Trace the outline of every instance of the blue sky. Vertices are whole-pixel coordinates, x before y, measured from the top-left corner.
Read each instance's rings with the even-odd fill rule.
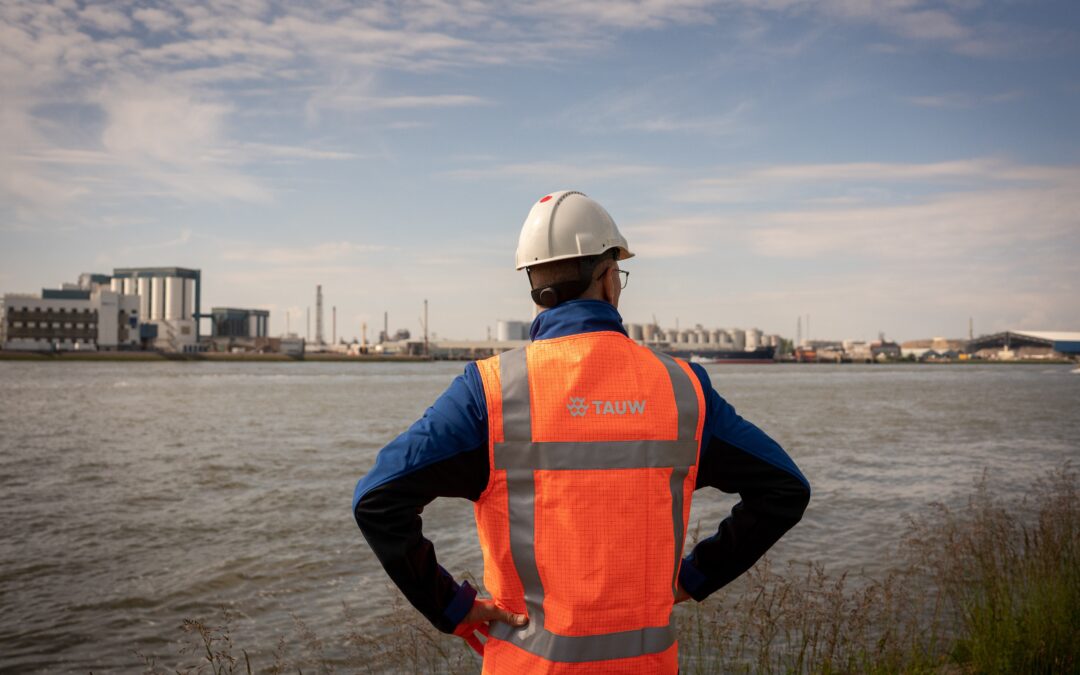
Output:
[[[1080,2],[820,0],[491,3],[468,0],[352,4],[345,2],[20,2],[0,2],[0,292],[28,292],[117,266],[179,265],[203,269],[204,304],[270,308],[272,333],[300,329],[318,283],[338,313],[338,335],[357,336],[364,320],[372,337],[389,310],[391,327],[418,330],[423,298],[431,301],[430,328],[441,337],[480,338],[501,318],[530,318],[526,281],[511,265],[519,227],[534,200],[557,189],[581,189],[607,206],[637,253],[621,309],[627,321],[753,327],[793,337],[797,316],[810,314],[814,338],[964,336],[971,316],[977,333],[1010,328],[1080,330]]]

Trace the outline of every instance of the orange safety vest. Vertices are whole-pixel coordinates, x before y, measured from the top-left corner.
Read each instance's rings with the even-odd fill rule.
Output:
[[[679,566],[696,477],[705,406],[700,382],[686,363],[640,346],[618,332],[595,332],[541,340],[478,363],[487,403],[490,471],[488,485],[474,507],[484,559],[486,588],[498,606],[530,617],[524,628],[493,621],[484,651],[484,674],[676,673],[678,669],[676,631],[672,614]]]

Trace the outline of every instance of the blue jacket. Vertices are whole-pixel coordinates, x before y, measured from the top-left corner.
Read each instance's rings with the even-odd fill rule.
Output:
[[[459,585],[436,561],[432,545],[420,532],[419,511],[436,496],[478,497],[487,481],[487,405],[477,365],[471,362],[419,420],[379,452],[374,467],[358,481],[352,501],[354,517],[384,567],[409,600],[442,631],[451,632],[469,610],[476,593],[467,582]],[[679,583],[699,601],[749,568],[785,531],[799,521],[809,499],[809,484],[787,453],[758,427],[740,417],[731,405],[713,390],[709,377],[699,364],[690,364],[707,397],[697,488],[712,487],[742,495],[742,499],[714,536],[699,543],[681,565]],[[621,316],[609,302],[576,299],[540,313],[531,325],[530,338],[538,340],[597,331],[624,331]]]

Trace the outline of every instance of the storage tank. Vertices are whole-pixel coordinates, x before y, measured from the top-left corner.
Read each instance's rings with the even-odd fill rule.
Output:
[[[715,329],[710,332],[710,343],[714,345],[718,345],[721,341],[722,330]]]
[[[644,332],[642,324],[629,324],[628,329],[628,333],[630,338],[637,341],[644,341]]]
[[[192,319],[194,313],[195,279],[184,279],[185,291],[182,319]]]
[[[665,332],[665,341],[671,344],[678,342],[678,334],[676,330],[670,329]]]
[[[168,277],[164,278],[165,296],[164,318],[169,321],[180,320],[182,317],[184,280],[179,277]]]
[[[696,329],[694,332],[694,339],[693,341],[699,344],[703,344],[708,342],[708,332],[702,329]]]
[[[137,280],[129,277],[122,279],[122,286],[124,294],[133,295],[138,294],[137,284]]]
[[[136,293],[140,296],[139,309],[139,313],[143,320],[150,320],[150,313],[149,280],[144,278],[134,279],[136,283]]]
[[[725,330],[719,330],[718,343],[718,348],[730,350],[734,348],[734,343],[730,332]]]
[[[124,280],[119,278],[113,278],[110,283],[110,289],[117,293],[123,293],[124,284],[123,286]]]
[[[744,350],[746,347],[746,334],[744,330],[736,328],[729,331],[731,336],[734,350]]]
[[[503,342],[507,341],[528,339],[528,327],[525,322],[512,320],[498,320],[497,325],[496,336],[497,340]]]
[[[253,313],[248,316],[248,336],[254,338],[260,336],[260,321],[261,317],[258,315]]]
[[[164,305],[165,289],[164,278],[160,277],[154,277],[150,279],[150,292],[151,296],[150,317],[151,320],[160,320],[164,319]]]
[[[745,349],[748,351],[752,351],[763,345],[763,332],[760,330],[755,328],[746,331],[746,342]]]
[[[658,339],[658,335],[659,329],[655,324],[646,324],[643,328],[643,337],[646,342],[651,342]]]

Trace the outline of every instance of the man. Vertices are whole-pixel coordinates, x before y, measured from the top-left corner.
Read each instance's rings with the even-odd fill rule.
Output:
[[[627,337],[617,308],[627,275],[618,264],[633,255],[607,211],[579,191],[548,194],[534,205],[523,226],[516,256],[517,269],[526,269],[539,313],[531,326],[531,345],[470,364],[420,420],[381,451],[372,470],[359,481],[353,499],[354,517],[386,571],[412,604],[441,631],[459,634],[484,655],[484,673],[677,673],[678,667],[672,605],[690,598],[700,601],[744,572],[801,517],[810,497],[809,485],[788,455],[760,429],[743,419],[712,388],[705,369],[641,347]],[[431,543],[422,535],[420,513],[435,497],[461,497],[473,501],[485,564],[484,582],[493,599],[481,599],[467,582],[459,584],[438,563]],[[707,487],[741,495],[741,501],[714,534],[681,558],[692,492]]]

